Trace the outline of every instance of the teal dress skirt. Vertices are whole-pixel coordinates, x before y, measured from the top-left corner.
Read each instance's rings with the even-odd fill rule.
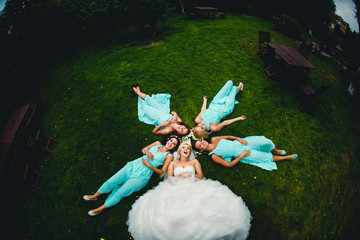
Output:
[[[230,79],[221,89],[216,95],[213,99],[209,105],[209,108],[208,108],[203,112],[201,116],[202,118],[202,122],[206,124],[207,128],[207,131],[209,131],[210,124],[216,122],[216,123],[220,123],[221,119],[225,118],[225,117],[233,112],[235,105],[239,102],[235,99],[237,92],[238,94],[238,89],[233,83]]]
[[[129,162],[120,170],[114,175],[105,182],[97,191],[102,194],[107,193],[111,193],[107,198],[104,205],[108,208],[116,204],[124,197],[126,197],[135,192],[143,188],[149,181],[153,173],[154,172],[142,163],[142,158],[147,159],[151,165],[156,168],[159,166],[163,165],[163,161],[165,160],[166,156],[169,152],[158,152],[158,148],[163,146],[162,145],[158,145],[149,149],[150,153],[152,153],[154,157],[152,161],[145,155],[135,160]]]
[[[238,140],[233,140],[221,139],[218,144],[215,150],[209,153],[209,155],[216,154],[222,157],[226,162],[231,162],[233,158],[237,158],[241,155],[243,151],[247,150],[251,151],[250,155],[241,159],[240,162],[256,166],[269,171],[278,169],[277,168],[276,164],[273,160],[273,156],[271,150],[275,148],[274,144],[271,140],[266,138],[263,136],[251,136],[243,139],[247,141],[248,145],[241,144]]]
[[[150,97],[148,94],[144,99],[138,97],[138,116],[139,120],[147,124],[154,125],[155,127],[167,120],[169,120],[172,118],[172,114],[170,114],[170,101],[171,95],[169,94],[154,94]]]

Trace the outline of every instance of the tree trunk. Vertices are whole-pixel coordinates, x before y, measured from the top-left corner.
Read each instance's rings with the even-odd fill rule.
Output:
[[[181,7],[182,13],[185,13],[184,8],[184,1],[180,0],[179,0]]]

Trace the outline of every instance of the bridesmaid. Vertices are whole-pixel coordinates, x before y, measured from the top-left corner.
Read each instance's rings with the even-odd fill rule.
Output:
[[[104,204],[99,207],[88,212],[89,216],[95,216],[97,215],[107,208],[111,207],[118,203],[123,197],[127,197],[134,192],[138,191],[144,187],[149,181],[154,171],[159,174],[165,173],[169,164],[173,159],[173,155],[169,151],[175,150],[180,143],[180,139],[176,135],[171,135],[167,140],[165,145],[161,145],[161,142],[157,141],[142,149],[143,156],[135,160],[129,162],[121,169],[104,183],[102,185],[94,195],[84,195],[83,198],[87,201],[94,201],[101,195],[107,193],[112,192],[107,198]],[[144,165],[147,159],[149,164],[150,162],[151,168]],[[162,169],[157,169],[157,167],[163,165]]]
[[[184,123],[175,111],[170,112],[170,102],[171,94],[157,94],[150,96],[140,91],[140,87],[137,85],[133,87],[134,94],[138,95],[138,114],[139,120],[147,124],[156,125],[152,132],[155,134],[167,135],[172,134],[182,135],[186,135],[190,132],[190,127]]]
[[[237,93],[243,89],[243,83],[240,83],[237,87],[233,85],[233,83],[230,79],[221,89],[210,103],[209,108],[206,109],[207,103],[207,98],[205,95],[203,98],[203,104],[200,112],[196,118],[194,122],[198,125],[192,129],[194,136],[198,138],[208,138],[210,133],[207,131],[215,132],[219,132],[222,128],[235,122],[241,120],[245,120],[246,116],[242,116],[224,121],[220,123],[221,119],[225,118],[225,117],[233,112],[234,106],[239,102],[235,100]]]
[[[275,162],[286,160],[293,160],[297,158],[298,154],[286,155],[286,151],[277,149],[272,141],[262,136],[252,136],[242,139],[238,137],[230,136],[221,136],[217,137],[213,137],[210,143],[204,140],[197,140],[194,145],[200,152],[205,151],[209,152],[209,154],[214,162],[227,167],[233,167],[239,162],[245,163],[256,166],[269,171],[278,169]]]

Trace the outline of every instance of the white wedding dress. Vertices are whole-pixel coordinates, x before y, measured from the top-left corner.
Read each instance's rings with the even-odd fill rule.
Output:
[[[251,217],[250,212],[241,197],[237,196],[226,186],[217,181],[209,180],[211,179],[201,180],[194,178],[195,169],[191,166],[184,167],[186,168],[178,167],[174,169],[174,173],[175,177],[170,177],[162,182],[156,187],[143,195],[133,204],[129,214],[127,223],[129,227],[128,230],[135,240],[153,239],[175,240],[190,239],[194,240],[223,239],[246,239],[249,234]],[[186,178],[176,177],[183,172],[188,175]]]

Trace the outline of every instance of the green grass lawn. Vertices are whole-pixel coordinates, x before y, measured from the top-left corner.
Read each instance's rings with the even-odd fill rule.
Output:
[[[247,119],[233,124],[215,135],[233,135],[242,137],[256,135],[263,135],[273,140],[277,147],[300,155],[297,160],[278,163],[278,170],[272,172],[241,163],[230,169],[214,164],[206,154],[199,156],[205,177],[218,180],[244,199],[253,217],[249,239],[349,239],[359,235],[359,207],[360,203],[359,184],[359,115],[346,91],[347,85],[340,68],[334,61],[325,57],[310,56],[310,61],[317,67],[309,74],[309,82],[316,88],[326,84],[332,85],[325,93],[313,100],[314,110],[310,112],[305,110],[298,95],[282,81],[266,79],[262,71],[264,64],[258,55],[258,30],[271,31],[271,42],[297,47],[298,42],[275,31],[271,22],[249,16],[228,14],[226,19],[208,19],[188,20],[181,16],[175,16],[163,24],[161,33],[155,37],[117,44],[104,38],[81,46],[74,51],[65,52],[56,58],[50,68],[43,73],[41,85],[41,102],[46,109],[43,121],[45,132],[57,139],[54,152],[39,160],[37,167],[48,176],[42,183],[43,191],[27,190],[19,199],[22,208],[7,219],[1,219],[10,230],[24,229],[18,236],[23,239],[129,239],[126,222],[128,212],[135,200],[162,180],[155,174],[145,188],[122,200],[119,204],[96,217],[89,217],[86,212],[104,203],[105,195],[96,202],[84,202],[82,195],[95,192],[100,185],[129,161],[139,157],[141,148],[162,138],[151,134],[152,126],[139,122],[137,118],[137,99],[132,93],[131,84],[138,83],[145,93],[171,93],[171,109],[177,111],[181,118],[192,126],[202,104],[202,98],[205,94],[210,101],[225,82],[231,79],[236,84],[243,81],[245,88],[237,97],[239,103],[229,118],[246,114]]]

